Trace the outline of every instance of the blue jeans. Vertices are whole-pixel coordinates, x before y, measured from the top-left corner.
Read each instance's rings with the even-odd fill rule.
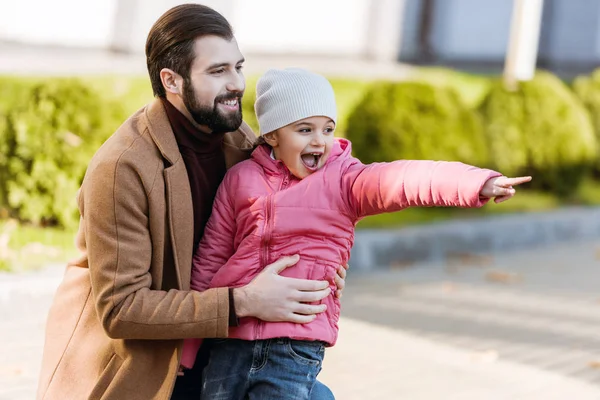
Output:
[[[328,388],[315,380],[321,369],[324,355],[324,344],[320,342],[298,341],[285,338],[277,338],[268,340],[250,341],[227,339],[208,340],[206,344],[209,348],[210,355],[208,364],[204,370],[202,380],[202,400],[242,400],[277,399],[330,400],[335,398]]]

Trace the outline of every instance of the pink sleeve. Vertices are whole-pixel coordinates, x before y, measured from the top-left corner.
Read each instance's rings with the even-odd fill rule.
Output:
[[[197,354],[201,346],[202,339],[185,339],[183,347],[181,360],[180,364],[187,369],[191,369],[194,365]]]
[[[482,169],[457,162],[444,162],[413,160],[403,160],[387,163],[377,163],[365,165],[354,159],[344,175],[342,188],[347,195],[350,209],[359,218],[366,216],[395,211],[414,206],[479,207],[483,206],[488,200],[480,198],[480,191],[487,180],[502,175],[492,170]]]
[[[226,177],[218,189],[215,199],[212,212],[199,245],[193,257],[190,288],[194,290],[203,291],[209,288],[211,280],[216,273],[228,260],[234,252],[235,221],[233,207],[233,199],[229,197],[228,185],[232,181]],[[202,339],[185,339],[183,347],[181,365],[188,369],[193,367]]]

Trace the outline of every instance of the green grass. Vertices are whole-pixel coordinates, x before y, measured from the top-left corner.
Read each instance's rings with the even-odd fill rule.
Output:
[[[27,270],[35,270],[51,263],[60,263],[65,262],[77,256],[78,252],[74,245],[75,231],[64,230],[55,228],[46,228],[8,223],[7,221],[0,221],[0,236],[4,235],[9,235],[8,247],[8,254],[3,252],[4,256],[0,258],[0,270],[20,271]],[[8,227],[13,224],[14,230]]]

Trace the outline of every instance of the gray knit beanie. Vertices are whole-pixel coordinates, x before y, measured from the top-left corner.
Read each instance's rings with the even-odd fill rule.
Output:
[[[257,82],[255,110],[260,128],[260,134],[263,135],[302,119],[315,116],[326,116],[336,122],[337,115],[334,91],[328,80],[322,76],[300,68],[270,69]]]

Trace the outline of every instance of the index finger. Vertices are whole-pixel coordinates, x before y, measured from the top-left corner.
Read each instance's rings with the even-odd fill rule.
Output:
[[[526,176],[524,177],[506,178],[502,180],[501,185],[506,187],[507,186],[514,186],[526,183],[532,180],[532,176]]]
[[[290,286],[295,289],[301,291],[317,291],[322,290],[329,287],[329,282],[321,280],[314,280],[295,278],[291,278],[287,277],[290,281]]]

